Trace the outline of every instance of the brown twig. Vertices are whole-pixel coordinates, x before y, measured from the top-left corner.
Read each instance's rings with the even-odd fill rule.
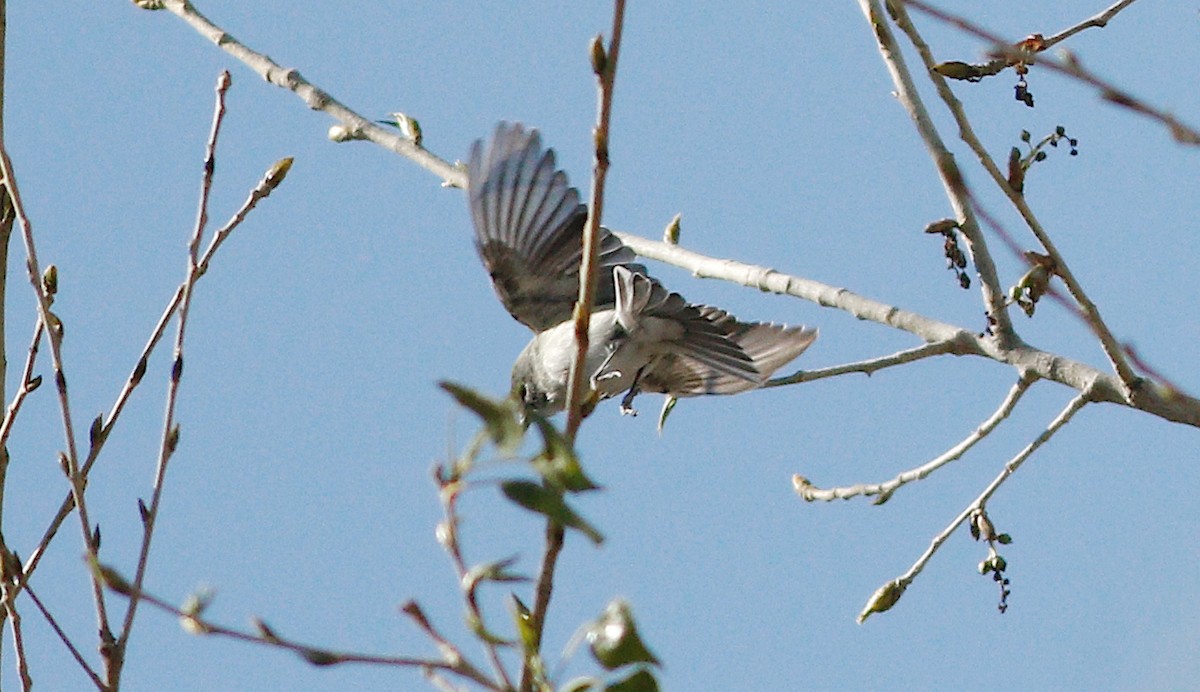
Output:
[[[22,688],[25,692],[29,692],[33,686],[33,681],[29,670],[27,657],[25,649],[22,619],[17,609],[14,596],[10,584],[6,582],[4,590],[4,610],[11,624],[18,674],[22,683]]]
[[[470,572],[459,541],[460,520],[457,511],[457,501],[462,484],[455,480],[454,487],[443,486],[439,494],[442,501],[444,520],[438,530],[439,541],[450,556],[463,594],[469,619],[477,624],[477,633],[486,631],[484,614],[478,602],[477,591],[469,576]],[[493,671],[500,681],[502,689],[512,689],[512,683],[499,656],[497,643],[492,636],[478,635]],[[415,602],[402,609],[419,623],[441,648],[450,647],[460,659],[462,654],[431,627]]]
[[[143,535],[133,585],[134,594],[130,598],[122,628],[116,644],[117,660],[122,662],[131,633],[147,569],[151,543],[165,483],[165,474],[170,460],[176,450],[179,438],[179,427],[174,418],[183,368],[183,346],[195,280],[199,271],[199,246],[208,222],[208,206],[215,166],[215,153],[221,125],[225,114],[225,96],[232,83],[229,71],[222,71],[217,80],[213,121],[205,152],[200,196],[196,222],[188,246],[187,269],[182,296],[177,310],[178,324],[174,348],[173,364],[167,390],[163,428],[150,503],[142,513]],[[114,690],[119,687],[120,670],[118,666],[115,677],[110,670],[109,683]]]
[[[52,629],[67,648],[79,666],[89,677],[98,690],[103,690],[107,688],[104,682],[88,663],[82,654],[31,587],[25,584],[24,591],[28,595]]]
[[[110,570],[102,567],[96,571],[104,573],[108,587],[126,597],[132,597],[136,593],[138,600],[177,617],[186,631],[198,635],[216,635],[240,641],[289,651],[298,655],[311,664],[319,666],[328,666],[347,663],[354,663],[441,670],[457,674],[478,684],[488,690],[500,690],[484,674],[463,661],[446,661],[413,657],[376,655],[339,651],[308,645],[283,637],[261,620],[254,618],[255,629],[254,633],[223,626],[204,618],[199,608],[180,608],[148,592],[132,590],[132,586]]]
[[[26,267],[37,302],[39,320],[47,326],[46,333],[49,343],[64,432],[66,451],[60,454],[64,472],[68,479],[73,502],[77,508],[86,555],[94,559],[98,551],[98,536],[89,517],[84,495],[85,479],[81,473],[62,357],[62,325],[50,310],[51,299],[43,283],[42,272],[38,261],[31,223],[25,212],[15,177],[14,167],[4,145],[0,141],[0,172],[3,176],[21,232],[27,255]],[[102,654],[111,651],[112,636],[102,585],[93,574],[92,587]]]
[[[588,330],[596,290],[599,232],[603,209],[606,176],[609,165],[609,136],[612,101],[622,33],[625,1],[615,0],[611,41],[606,51],[600,35],[593,40],[591,51],[593,66],[598,82],[598,116],[594,136],[594,163],[587,222],[584,228],[580,289],[575,314],[576,351],[571,364],[568,391],[568,416],[565,435],[570,442],[574,440],[583,416],[582,403],[590,386],[586,379],[592,375],[584,370],[588,346]]]
[[[1151,119],[1166,127],[1177,142],[1188,145],[1200,145],[1200,131],[1184,123],[1166,111],[1150,105],[1121,88],[1083,68],[1077,59],[1070,55],[1065,59],[1056,59],[1046,56],[1044,52],[1035,54],[1013,45],[1002,38],[959,15],[937,8],[921,0],[904,0],[894,7],[902,11],[904,6],[910,6],[919,11],[993,44],[991,50],[997,57],[1027,65],[1036,64],[1089,85],[1099,90],[1102,99]]]
[[[170,320],[174,315],[183,297],[184,287],[182,282],[169,301],[147,341],[132,370],[107,415],[101,419],[82,470],[83,476],[87,477],[132,394],[144,377],[150,356],[162,337]],[[206,273],[217,250],[229,236],[247,217],[249,213],[281,183],[290,167],[292,160],[287,157],[275,163],[259,181],[238,210],[213,237],[198,264],[198,273],[193,281],[197,281]],[[39,542],[25,563],[26,579],[36,568],[64,520],[68,517],[75,506],[73,497],[69,493],[60,505],[58,512],[48,525]]]
[[[580,291],[574,314],[576,349],[571,364],[568,388],[568,417],[564,434],[572,445],[582,420],[585,392],[590,390],[591,373],[585,372],[589,324],[596,291],[599,231],[603,209],[605,181],[609,163],[609,127],[615,78],[621,43],[625,5],[625,0],[615,0],[611,38],[606,50],[601,37],[595,37],[591,47],[592,66],[598,81],[598,117],[594,135],[595,155],[587,221],[584,228]],[[555,569],[564,541],[564,528],[555,521],[548,519],[545,534],[545,547],[529,622],[535,637],[536,646],[540,647],[546,614],[552,594]],[[528,656],[522,665],[521,690],[531,689],[534,671]]]

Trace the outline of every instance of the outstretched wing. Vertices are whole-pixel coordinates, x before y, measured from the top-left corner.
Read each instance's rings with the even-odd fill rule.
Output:
[[[777,370],[804,352],[818,336],[817,330],[799,326],[791,327],[769,323],[743,323],[719,308],[708,306],[700,306],[696,308],[704,318],[723,333],[747,355],[762,378],[754,382],[717,368],[687,353],[682,353],[658,361],[651,370],[643,375],[641,385],[642,391],[668,393],[679,397],[709,394],[733,394],[758,387]]]
[[[679,294],[669,291],[652,278],[624,267],[614,268],[616,296],[615,310],[618,322],[632,340],[661,342],[657,349],[662,355],[655,358],[684,359],[716,375],[742,382],[748,390],[761,382],[762,375],[756,367],[752,356],[733,338],[731,326],[712,318],[706,311],[711,308],[689,305]],[[651,365],[650,373],[658,369]]]
[[[472,147],[468,170],[468,199],[476,234],[476,247],[503,304],[513,317],[538,333],[570,319],[578,294],[579,272],[582,260],[582,234],[588,212],[576,189],[569,186],[566,174],[556,168],[554,151],[543,149],[538,131],[515,124],[501,122],[487,147],[479,140]],[[613,267],[622,266],[644,273],[644,267],[632,263],[636,255],[606,229],[600,229],[596,307],[610,306],[614,301]]]

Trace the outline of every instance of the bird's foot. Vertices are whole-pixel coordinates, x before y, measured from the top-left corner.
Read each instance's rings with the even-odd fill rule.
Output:
[[[620,411],[622,415],[636,416],[637,412],[632,405],[634,399],[639,392],[635,389],[630,389],[622,399],[620,406]]]

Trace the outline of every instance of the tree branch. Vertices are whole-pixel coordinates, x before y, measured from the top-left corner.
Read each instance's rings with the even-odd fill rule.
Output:
[[[1068,38],[1089,28],[1105,28],[1108,22],[1120,12],[1132,4],[1136,0],[1121,0],[1102,12],[1069,28],[1063,30],[1045,39],[1044,45],[1047,49]]]
[[[797,493],[807,501],[829,501],[837,499],[847,499],[861,495],[866,496],[879,495],[874,504],[884,504],[896,490],[911,482],[923,479],[938,469],[960,458],[977,443],[988,435],[1005,419],[1009,416],[1019,400],[1036,379],[1032,376],[1023,376],[1018,379],[996,411],[963,440],[936,458],[916,468],[904,472],[888,482],[873,484],[859,484],[828,489],[820,489],[813,485],[804,477],[798,474],[793,476],[793,485]]]
[[[26,215],[15,178],[14,168],[5,146],[0,141],[0,168],[24,242],[27,256],[26,268],[36,298],[39,320],[47,326],[46,333],[49,342],[64,433],[66,452],[60,452],[60,461],[70,486],[70,492],[78,513],[85,553],[94,559],[98,552],[99,535],[90,519],[84,496],[85,479],[81,473],[62,357],[62,324],[50,310],[51,299],[49,281],[44,279],[38,260],[30,221]],[[112,636],[102,586],[98,578],[92,575],[92,586],[101,650],[107,665],[110,661],[107,654],[111,653]]]
[[[930,546],[907,571],[893,582],[902,591],[911,584],[953,532],[976,511],[983,509],[990,498],[999,488],[1037,449],[1051,438],[1085,405],[1089,402],[1089,396],[1085,391],[1073,398],[1068,404],[1051,422],[1045,430],[1016,455],[1006,463],[1004,469],[970,505],[965,509],[940,533],[931,542]]]
[[[367,140],[409,159],[443,179],[443,185],[466,188],[466,175],[463,169],[440,158],[424,149],[411,138],[379,125],[345,106],[328,93],[304,79],[296,69],[282,67],[268,57],[249,48],[201,15],[188,0],[162,0],[160,6],[174,14],[219,48],[240,61],[269,83],[293,92],[311,109],[326,113],[341,123],[342,128],[337,134],[337,140]]]
[[[1102,99],[1151,119],[1166,127],[1175,141],[1190,146],[1200,146],[1200,131],[1184,123],[1166,111],[1150,105],[1111,83],[1084,69],[1073,55],[1067,54],[1066,59],[1053,59],[1041,53],[1035,54],[1012,45],[1002,38],[955,14],[938,9],[920,0],[901,0],[904,4],[992,43],[992,51],[996,57],[1031,65],[1036,64],[1089,85],[1099,90]]]
[[[870,375],[885,368],[900,365],[935,356],[955,353],[958,346],[954,341],[936,341],[895,353],[862,361],[808,371],[801,370],[791,375],[772,379],[764,384],[764,388],[796,384],[853,373],[860,373]]]
[[[1139,378],[1130,366],[1116,339],[1101,316],[1097,307],[1090,299],[1047,233],[1038,220],[1022,194],[1013,188],[975,135],[962,107],[943,77],[933,69],[935,64],[930,50],[907,15],[902,2],[894,6],[897,25],[904,31],[920,55],[940,96],[959,126],[960,136],[974,152],[999,189],[1006,195],[1017,209],[1042,247],[1055,263],[1055,274],[1060,277],[1082,311],[1086,323],[1097,337],[1105,354],[1124,387],[1128,396],[1132,395]]]
[[[993,329],[1002,349],[1010,346],[1016,338],[1004,298],[1005,294],[994,263],[966,192],[966,186],[960,169],[938,133],[916,88],[901,52],[891,31],[879,0],[860,0],[860,6],[872,26],[878,48],[895,86],[898,99],[908,113],[934,162],[981,280],[981,292],[987,314],[994,323]]]
[[[229,71],[222,71],[217,80],[212,126],[206,146],[196,222],[188,246],[187,267],[181,299],[177,310],[178,320],[172,369],[168,383],[164,419],[150,505],[140,505],[143,533],[133,585],[133,593],[130,597],[122,628],[115,647],[118,663],[123,662],[126,649],[132,630],[148,565],[149,553],[165,484],[165,475],[169,462],[176,450],[179,438],[179,429],[175,415],[184,362],[183,347],[194,285],[199,271],[199,249],[204,231],[208,224],[208,206],[215,168],[216,148],[225,113],[225,97],[231,84]],[[109,685],[114,690],[119,688],[121,666],[114,666],[115,677],[110,669]]]
[[[1089,391],[1093,401],[1119,404],[1142,411],[1169,421],[1200,427],[1200,401],[1175,389],[1144,380],[1139,383],[1135,397],[1128,397],[1120,380],[1089,365],[1020,342],[1011,349],[999,349],[993,340],[959,327],[858,295],[848,290],[734,260],[713,258],[670,244],[624,233],[617,233],[621,240],[639,255],[687,270],[697,277],[719,279],[769,292],[796,297],[827,307],[839,309],[855,317],[909,332],[931,343],[946,341],[954,343],[953,353],[987,358],[1080,391]]]
[[[575,350],[569,372],[567,418],[565,434],[568,443],[573,444],[584,414],[585,392],[589,392],[592,373],[585,371],[589,344],[589,328],[597,281],[598,251],[606,176],[609,165],[609,130],[613,94],[624,20],[625,0],[614,0],[611,38],[606,51],[601,36],[596,36],[591,45],[592,69],[598,80],[598,108],[597,123],[594,133],[594,165],[587,220],[583,232],[583,246],[579,296],[575,309]],[[547,612],[552,593],[555,567],[564,542],[564,528],[552,519],[548,519],[545,534],[545,550],[535,589],[535,599],[529,622],[535,638],[535,646],[539,651]],[[532,689],[534,671],[531,658],[526,656],[522,663],[521,690]]]

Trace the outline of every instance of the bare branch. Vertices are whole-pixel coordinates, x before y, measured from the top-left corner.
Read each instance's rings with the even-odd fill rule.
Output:
[[[962,441],[934,459],[920,466],[902,473],[890,481],[876,484],[858,484],[850,486],[821,489],[814,486],[804,477],[797,474],[793,478],[793,485],[797,493],[807,501],[829,501],[837,499],[847,499],[857,496],[879,496],[874,504],[881,504],[887,501],[896,490],[908,483],[923,479],[938,469],[960,458],[977,443],[993,431],[1002,421],[1008,417],[1024,393],[1037,378],[1031,376],[1021,376],[1013,386],[997,410]]]
[[[597,124],[593,132],[594,146],[594,165],[587,220],[584,229],[579,298],[575,309],[575,332],[576,348],[569,372],[566,436],[569,441],[574,440],[583,416],[582,406],[585,392],[590,385],[584,380],[592,375],[584,372],[589,339],[588,330],[596,291],[599,233],[603,209],[606,176],[609,165],[609,127],[616,72],[620,49],[625,4],[624,0],[615,0],[611,41],[606,51],[601,35],[594,39],[591,48],[591,57],[598,84],[598,109]]]
[[[791,375],[772,379],[763,385],[763,388],[795,384],[853,373],[859,373],[870,375],[885,368],[900,365],[935,356],[955,353],[959,344],[953,341],[940,341],[924,344],[914,348],[867,360],[813,370],[801,370]]]
[[[935,63],[931,51],[910,20],[902,4],[896,6],[894,15],[898,26],[904,31],[920,55],[941,98],[953,115],[960,130],[960,136],[976,155],[999,189],[1006,194],[1017,209],[1045,251],[1055,262],[1057,275],[1061,278],[1082,311],[1086,322],[1096,335],[1109,361],[1125,389],[1126,396],[1131,396],[1138,377],[1130,366],[1117,341],[1081,285],[1070,270],[1066,261],[1049,237],[1020,192],[1014,189],[974,133],[960,101],[956,98],[943,77],[933,69]]]
[[[293,652],[314,665],[325,666],[347,663],[355,663],[448,671],[471,680],[487,690],[500,690],[486,676],[463,661],[454,662],[403,656],[386,656],[338,651],[304,644],[281,636],[261,620],[254,619],[256,632],[243,631],[220,625],[204,618],[202,614],[191,609],[182,609],[148,592],[133,592],[130,584],[109,582],[109,586],[123,595],[130,596],[135,593],[140,601],[177,617],[186,631],[198,635],[212,635]]]
[[[79,666],[89,677],[98,690],[105,690],[106,686],[99,676],[92,668],[47,608],[33,590],[26,583],[24,589],[47,622],[67,648]]]
[[[31,223],[26,215],[17,184],[13,165],[4,144],[0,141],[0,169],[13,206],[27,254],[26,266],[37,303],[39,319],[47,327],[46,332],[49,342],[64,432],[66,451],[59,455],[68,478],[72,499],[77,509],[86,554],[95,559],[98,550],[97,537],[88,513],[84,495],[85,480],[80,470],[62,356],[62,325],[50,310],[52,298],[43,282],[43,275],[38,261]],[[92,587],[102,654],[111,653],[112,635],[107,613],[102,585],[97,577],[92,575]],[[106,664],[112,660],[105,656]]]
[[[994,325],[994,332],[1003,349],[1014,342],[1015,335],[1004,299],[1005,294],[994,263],[966,193],[966,186],[960,169],[939,135],[914,84],[906,63],[891,31],[879,0],[860,0],[860,6],[871,24],[880,53],[896,87],[896,95],[912,120],[934,162],[981,280],[981,290],[985,308]]]
[[[458,649],[435,628],[416,602],[410,600],[401,607],[401,611],[407,615],[436,643],[446,662],[450,667],[446,669],[485,685],[490,689],[499,689],[508,690],[512,689],[506,674],[501,671],[503,683],[499,686],[487,679],[485,675],[466,660]]]
[[[1044,46],[1049,48],[1066,39],[1089,28],[1103,28],[1120,12],[1132,4],[1136,0],[1121,0],[1102,12],[1069,28],[1063,30],[1045,39]]]
[[[497,643],[492,637],[481,635],[479,631],[486,630],[485,617],[478,601],[476,588],[469,578],[470,571],[458,539],[461,522],[457,510],[457,502],[460,492],[465,486],[457,480],[442,482],[439,477],[440,495],[445,519],[438,528],[438,540],[450,556],[463,594],[469,619],[478,625],[477,638],[481,641],[493,671],[506,690],[513,686],[499,656]],[[462,654],[447,640],[435,631],[416,603],[411,601],[402,610],[416,621],[440,648],[454,652],[457,657],[462,658]],[[477,436],[475,440],[481,440],[483,436]]]
[[[44,329],[44,325],[39,318],[36,322],[33,336],[27,352],[28,353],[22,373],[21,384],[5,412],[4,418],[0,423],[0,447],[6,445],[21,406],[28,394],[40,385],[40,377],[37,381],[33,379],[33,371]]]
[[[1042,445],[1054,436],[1089,400],[1087,392],[1075,396],[1068,404],[1035,439],[1005,464],[1004,469],[971,504],[958,515],[943,531],[933,538],[929,547],[908,570],[896,580],[901,589],[906,588],[920,573],[953,532],[968,518],[977,511],[983,509],[990,498],[1009,477]]]
[[[208,205],[215,167],[216,147],[225,112],[225,96],[232,83],[229,71],[222,71],[217,80],[212,128],[207,142],[196,222],[188,246],[187,271],[177,312],[178,322],[172,370],[168,383],[163,428],[150,503],[142,514],[143,535],[130,599],[116,648],[122,660],[131,633],[147,568],[151,543],[165,483],[165,473],[178,444],[179,430],[175,415],[184,362],[183,346],[194,284],[198,274],[199,248],[208,220]],[[119,685],[119,669],[115,678],[110,672],[110,684],[115,690]]]
[[[1008,350],[999,349],[994,341],[959,327],[858,295],[848,290],[734,260],[713,258],[670,244],[624,233],[617,233],[621,240],[639,255],[691,271],[695,276],[719,279],[769,292],[797,297],[827,307],[836,308],[854,316],[915,334],[930,343],[945,341],[955,343],[954,354],[985,357],[1080,391],[1090,391],[1091,401],[1114,403],[1134,408],[1170,421],[1200,427],[1200,401],[1173,388],[1143,380],[1138,383],[1134,396],[1127,396],[1121,380],[1089,365],[1021,343]]]
[[[29,692],[33,688],[33,683],[29,668],[24,642],[23,626],[21,617],[16,607],[14,593],[10,582],[6,582],[5,587],[4,608],[11,624],[18,673],[22,683],[22,688],[25,692]]]
[[[583,233],[583,246],[579,298],[574,311],[576,350],[572,358],[568,381],[566,439],[573,444],[584,413],[584,393],[590,390],[590,383],[585,380],[593,374],[585,372],[589,336],[588,332],[596,288],[599,236],[603,207],[606,176],[609,164],[609,127],[616,73],[623,29],[625,0],[614,0],[612,31],[608,48],[604,47],[602,37],[597,36],[591,46],[592,67],[598,82],[598,112],[594,138],[595,155],[587,221]],[[555,567],[564,542],[564,527],[552,520],[547,520],[545,546],[541,567],[534,591],[534,604],[530,614],[529,625],[534,634],[535,650],[540,649],[545,620],[552,593]],[[522,662],[521,689],[526,690],[532,687],[534,671],[530,657],[526,656]]]
[[[957,15],[934,7],[920,0],[903,0],[903,5],[910,6],[926,14],[992,43],[992,51],[997,57],[1030,65],[1036,64],[1087,84],[1099,90],[1102,99],[1147,117],[1166,127],[1175,141],[1190,146],[1200,145],[1200,131],[1185,124],[1166,111],[1150,105],[1082,67],[1078,60],[1068,53],[1066,59],[1056,59],[1040,54],[1035,54],[1010,44],[1002,38]]]
[[[444,184],[465,189],[467,179],[463,169],[440,158],[421,147],[412,139],[375,123],[348,108],[326,92],[305,80],[296,69],[282,67],[265,55],[251,50],[198,12],[188,0],[163,0],[161,6],[177,16],[219,48],[249,67],[269,83],[293,92],[311,109],[325,112],[343,125],[337,141],[361,139],[370,141],[409,159],[443,179]]]

